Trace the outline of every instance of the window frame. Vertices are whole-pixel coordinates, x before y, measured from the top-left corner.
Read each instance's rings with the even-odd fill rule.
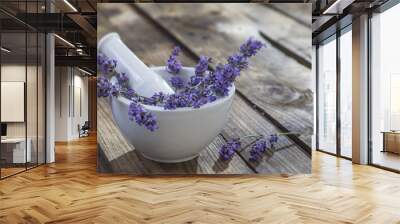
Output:
[[[341,111],[340,109],[341,99],[340,95],[341,91],[340,87],[341,83],[341,74],[340,59],[341,61],[340,52],[340,37],[348,32],[352,32],[352,23],[349,23],[344,27],[339,30],[335,33],[316,44],[316,67],[315,71],[316,79],[316,113],[316,151],[322,152],[331,155],[349,160],[353,158],[342,155],[341,150],[341,117],[340,115]],[[331,41],[336,41],[336,152],[334,153],[325,150],[320,148],[319,137],[319,110],[320,112],[319,104],[320,100],[319,87],[319,77],[320,79],[319,70],[319,48],[322,43],[326,43]]]

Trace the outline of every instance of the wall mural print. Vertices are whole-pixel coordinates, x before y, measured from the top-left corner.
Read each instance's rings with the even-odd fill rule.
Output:
[[[149,4],[103,3],[98,5],[98,71],[97,84],[98,106],[98,172],[121,173],[138,175],[185,174],[295,174],[311,172],[311,137],[313,129],[313,102],[311,65],[311,4],[208,4],[204,3],[190,4]],[[282,10],[298,10],[298,19],[283,14]]]

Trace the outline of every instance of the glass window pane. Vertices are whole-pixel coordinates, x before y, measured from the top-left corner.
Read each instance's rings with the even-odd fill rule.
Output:
[[[26,161],[30,159],[30,150],[27,151],[26,136],[25,103],[26,79],[26,34],[25,32],[18,33],[1,33],[1,47],[8,50],[1,50],[1,121],[2,125],[1,156],[2,178],[16,173],[25,170]]]
[[[38,85],[38,144],[38,164],[42,164],[45,163],[45,80],[46,82],[45,75],[45,61],[46,57],[45,48],[45,35],[39,32],[38,38],[39,36],[38,45],[38,79],[37,77]]]
[[[341,131],[341,155],[347,157],[352,158],[352,34],[351,30],[341,35],[340,40],[340,109]]]
[[[27,109],[27,136],[28,150],[30,150],[30,157],[27,164],[28,168],[33,167],[37,165],[37,131],[38,133],[37,106],[37,76],[38,70],[37,66],[38,60],[37,53],[37,44],[38,38],[36,32],[30,32],[26,34],[28,39],[27,44],[28,52],[27,71],[27,77],[26,84],[27,92],[26,97]]]
[[[336,43],[335,39],[327,43],[319,46],[318,51],[318,93],[319,91],[318,99],[319,109],[318,113],[319,117],[318,124],[319,125],[318,130],[318,146],[320,150],[322,150],[333,153],[336,153]]]
[[[8,22],[6,23],[0,23],[0,29],[1,58],[0,62],[1,72],[1,108],[2,140],[0,146],[0,168],[1,178],[8,176],[45,162],[45,71],[44,67],[45,63],[45,35],[17,20],[7,14],[0,12],[0,17]],[[11,14],[24,17],[25,13],[43,13],[45,10],[45,0],[38,1],[0,1],[0,6]]]
[[[372,42],[372,53],[371,96],[371,119],[372,123],[371,127],[372,141],[372,163],[393,169],[400,170],[400,113],[399,109],[400,83],[400,66],[398,54],[400,51],[399,38],[400,40],[400,34],[396,28],[400,19],[400,5],[397,5],[384,12],[373,16],[371,20]]]

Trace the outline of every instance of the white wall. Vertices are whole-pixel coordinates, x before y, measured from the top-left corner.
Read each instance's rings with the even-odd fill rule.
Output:
[[[69,67],[56,67],[55,70],[55,128],[55,141],[67,141],[69,137],[68,136],[68,132],[69,124],[68,126],[69,108],[69,104],[68,102],[69,98],[68,94],[69,90],[68,91],[70,81],[69,72]]]
[[[24,65],[14,64],[3,64],[1,67],[1,81],[11,81],[26,82],[25,78],[26,74],[26,69],[28,69],[28,73],[30,73],[34,68],[31,66],[25,67],[25,63]],[[10,137],[25,137],[25,130],[26,122],[7,122],[7,136]],[[9,108],[1,108],[1,110],[6,110]],[[28,96],[31,95],[28,92]]]
[[[55,84],[56,88],[55,95],[55,141],[67,141],[79,138],[78,128],[78,124],[83,125],[88,119],[88,78],[83,76],[84,74],[72,67],[56,67],[56,80]]]
[[[75,106],[70,110],[72,111],[71,118],[72,116],[71,123],[71,137],[74,138],[78,138],[79,136],[78,129],[78,125],[83,125],[85,121],[88,121],[88,78],[83,76],[81,72],[75,69],[74,72],[74,80],[73,84],[74,88],[70,88],[75,90],[72,93],[71,99],[75,99],[73,100],[75,101],[70,104]],[[78,74],[76,73],[79,72]]]

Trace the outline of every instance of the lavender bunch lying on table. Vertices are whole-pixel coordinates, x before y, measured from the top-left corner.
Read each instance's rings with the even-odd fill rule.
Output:
[[[172,110],[186,107],[199,108],[204,105],[227,95],[235,80],[239,76],[241,71],[247,68],[249,58],[257,54],[258,51],[265,46],[262,42],[250,38],[245,43],[241,45],[238,52],[228,57],[226,64],[218,64],[214,71],[208,69],[211,62],[211,58],[205,56],[201,56],[195,68],[195,75],[191,76],[189,82],[185,83],[179,73],[182,67],[182,63],[180,62],[178,57],[181,50],[179,47],[175,47],[167,61],[166,71],[174,75],[169,81],[171,86],[175,88],[176,93],[168,95],[160,93],[154,93],[153,97],[147,98],[139,95],[128,85],[129,81],[126,75],[115,70],[118,62],[108,58],[100,53],[98,57],[98,70],[101,72],[97,82],[97,87],[98,97],[114,97],[123,96],[132,101],[131,102],[129,113],[129,118],[134,121],[139,125],[143,125],[152,132],[157,129],[156,117],[146,110],[141,104],[159,106],[167,110]],[[116,76],[117,82],[111,84],[110,79]]]

